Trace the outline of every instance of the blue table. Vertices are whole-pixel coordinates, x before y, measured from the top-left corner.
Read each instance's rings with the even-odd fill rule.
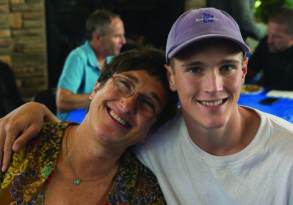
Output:
[[[240,98],[238,103],[241,105],[247,106],[275,115],[280,117],[292,123],[293,123],[293,99],[285,98],[278,98],[278,100],[274,102],[270,105],[265,105],[260,103],[260,101],[268,97],[266,91],[264,91],[258,94],[242,94],[241,93]]]
[[[69,113],[67,119],[66,117],[66,121],[72,122],[81,123],[85,116],[87,112],[87,110],[85,109],[77,109],[75,110],[74,110],[70,112]]]

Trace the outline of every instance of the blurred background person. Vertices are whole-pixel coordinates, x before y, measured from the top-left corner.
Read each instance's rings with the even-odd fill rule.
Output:
[[[22,104],[23,104],[23,100],[18,90],[15,79],[14,72],[10,69],[9,65],[1,61],[0,62],[0,117],[2,117]]]
[[[249,61],[248,70],[247,83],[256,83],[264,86],[270,89],[293,90],[293,85],[292,81],[293,77],[293,9],[284,7],[275,11],[275,13],[269,17],[268,21],[267,30],[267,36],[260,41]]]
[[[265,29],[263,29],[263,27],[256,23],[254,16],[254,12],[253,8],[254,4],[254,0],[207,0],[205,4],[209,7],[215,7],[215,8],[223,10],[230,14],[237,22],[240,28],[242,36],[243,36],[244,40],[248,37],[258,40],[265,36]]]
[[[56,104],[58,113],[58,117],[62,120],[66,119],[69,111],[79,108],[87,108],[89,103],[89,96],[105,64],[111,60],[111,57],[119,54],[122,47],[126,42],[125,37],[123,21],[121,19],[118,15],[106,10],[95,10],[89,17],[86,22],[87,41],[82,45],[71,52],[65,62],[63,70],[58,82],[56,97]]]

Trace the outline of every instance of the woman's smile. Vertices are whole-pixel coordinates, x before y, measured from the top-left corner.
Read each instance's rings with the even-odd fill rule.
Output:
[[[124,118],[117,113],[111,109],[109,107],[108,112],[108,113],[112,119],[124,128],[131,128],[131,126],[129,122]]]

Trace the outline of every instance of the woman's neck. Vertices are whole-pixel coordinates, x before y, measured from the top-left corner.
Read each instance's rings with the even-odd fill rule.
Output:
[[[80,124],[79,126],[75,126],[69,127],[66,131],[63,145],[63,149],[64,163],[68,165],[80,178],[95,178],[107,176],[114,170],[117,170],[119,161],[119,159],[124,152],[113,152],[113,149],[108,148],[98,143],[95,136],[84,129]]]

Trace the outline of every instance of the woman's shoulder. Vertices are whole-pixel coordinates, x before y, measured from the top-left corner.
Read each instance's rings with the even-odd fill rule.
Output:
[[[5,189],[11,187],[11,190],[16,190],[17,195],[16,198],[20,195],[23,196],[26,194],[23,192],[29,192],[29,189],[37,190],[38,188],[31,184],[41,185],[46,179],[52,171],[59,153],[61,145],[63,133],[65,129],[68,125],[68,123],[45,123],[38,137],[31,141],[28,146],[25,147],[18,152],[13,154],[11,163],[5,173],[1,173],[0,177],[1,189]],[[17,190],[28,190],[20,193],[19,194]],[[31,187],[26,189],[26,186]]]

